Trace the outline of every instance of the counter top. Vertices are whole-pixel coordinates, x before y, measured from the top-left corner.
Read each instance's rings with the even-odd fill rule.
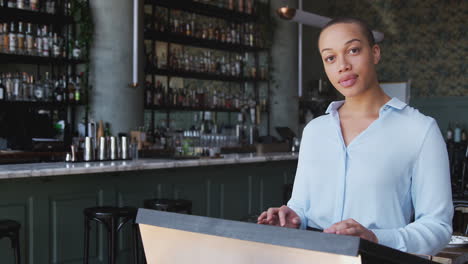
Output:
[[[266,154],[229,154],[223,155],[223,158],[211,159],[194,159],[184,160],[162,159],[144,159],[121,161],[89,162],[65,163],[67,162],[41,163],[20,164],[8,165],[0,165],[0,179],[5,179],[52,176],[112,172],[125,171],[148,170],[188,167],[193,167],[217,165],[242,164],[251,163],[290,160],[297,160],[299,154],[295,153],[270,153]]]

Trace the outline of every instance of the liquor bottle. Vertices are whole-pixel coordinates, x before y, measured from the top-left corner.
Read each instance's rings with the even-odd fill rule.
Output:
[[[12,53],[16,53],[17,51],[17,42],[18,42],[17,38],[17,34],[15,30],[15,27],[14,22],[11,22],[10,26],[9,39],[9,52]]]
[[[42,56],[49,57],[50,55],[50,44],[52,43],[49,43],[48,29],[46,25],[43,27],[42,34],[42,47],[41,52],[42,50]]]
[[[39,74],[36,82],[34,86],[34,96],[37,102],[38,101],[44,101],[44,89],[43,84],[41,80]]]
[[[75,87],[75,94],[74,96],[75,102],[80,102],[81,100],[81,85],[80,76],[76,76]]]
[[[37,32],[35,42],[34,51],[34,55],[41,56],[42,56],[42,39],[43,41],[42,35],[42,31],[38,25],[37,30]],[[38,79],[37,81],[39,81]]]
[[[446,138],[447,142],[449,142],[453,140],[453,132],[450,121],[448,127],[446,134]]]
[[[25,1],[23,0],[17,0],[17,3],[16,4],[18,9],[25,9]]]
[[[53,57],[60,57],[62,54],[61,46],[59,40],[58,35],[59,34],[55,33],[53,35],[53,44],[52,42],[53,47],[53,51],[52,53]]]
[[[238,0],[238,6],[237,4],[238,10],[238,12],[244,12],[244,0]]]
[[[234,10],[234,0],[228,0],[228,9],[230,10]]]
[[[3,48],[2,52],[7,53],[9,53],[9,38],[8,25],[9,24],[5,23],[3,25],[3,38],[1,39],[0,40],[1,41],[3,42]]]
[[[74,60],[75,59],[80,59],[82,54],[81,48],[78,40],[75,40],[73,48],[73,52],[72,52]]]
[[[8,0],[8,8],[16,8],[17,6],[17,1],[15,0]]]
[[[30,0],[30,10],[35,11],[39,11],[39,3],[38,5],[39,0]]]
[[[23,24],[24,23],[20,22],[18,24],[17,42],[17,50],[18,54],[25,54],[25,35],[23,31]]]
[[[13,98],[11,98],[15,101],[19,101],[21,98],[21,82],[20,77],[18,72],[13,75]]]
[[[29,88],[29,78],[27,73],[25,72],[22,73],[21,87],[22,97],[21,99],[25,101],[30,101],[31,99],[31,94]]]
[[[53,92],[53,101],[58,102],[60,102],[59,103],[63,101],[63,91],[62,89],[64,85],[63,83],[64,81],[63,79],[57,78],[55,81]]]
[[[30,75],[28,81],[28,88],[27,86],[29,96],[29,100],[31,101],[35,101],[38,99],[35,96],[35,87],[34,76],[32,75]]]
[[[49,72],[46,72],[45,74],[45,78],[42,83],[43,93],[43,100],[46,101],[53,101],[53,95],[54,97],[53,90],[53,84],[52,84],[49,76]]]
[[[25,38],[26,46],[25,44],[26,51],[24,52],[28,55],[33,55],[34,53],[34,46],[35,40],[32,31],[32,27],[31,23],[28,23],[27,25],[27,29]]]
[[[151,83],[147,81],[145,84],[145,106],[148,107],[152,105],[153,99],[153,94],[152,87]]]
[[[3,84],[3,80],[4,78],[3,73],[1,77],[0,75],[0,101],[5,101],[6,99],[6,89],[4,85]]]
[[[46,12],[51,14],[55,14],[56,12],[56,4],[55,0],[47,0],[46,3]]]

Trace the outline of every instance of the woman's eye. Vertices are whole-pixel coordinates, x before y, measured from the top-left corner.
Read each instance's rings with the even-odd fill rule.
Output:
[[[349,53],[352,54],[356,54],[361,50],[358,48],[353,48],[349,50]]]
[[[334,60],[334,56],[329,56],[325,58],[325,60],[326,62],[330,62]]]

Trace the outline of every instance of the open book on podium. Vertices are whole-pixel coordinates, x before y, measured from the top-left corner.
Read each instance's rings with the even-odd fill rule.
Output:
[[[148,264],[283,264],[287,263],[302,264],[356,264],[360,263],[373,264],[394,264],[398,263],[417,264],[437,263],[432,261],[367,241],[356,237],[335,235],[318,232],[285,228],[190,215],[179,214],[145,209],[139,209],[136,221],[139,225],[146,257]]]

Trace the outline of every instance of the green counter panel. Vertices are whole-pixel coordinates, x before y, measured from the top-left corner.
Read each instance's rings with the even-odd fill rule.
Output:
[[[72,175],[0,180],[0,219],[13,219],[21,222],[21,247],[22,263],[35,264],[74,264],[83,263],[84,226],[83,209],[87,207],[109,205],[142,207],[143,200],[153,198],[180,198],[193,200],[193,214],[233,220],[247,221],[269,207],[282,205],[283,185],[293,182],[297,161],[277,161],[271,162],[231,165],[212,166],[109,173]],[[93,223],[91,226],[90,263],[107,263],[107,247],[106,232],[102,225]],[[118,248],[118,263],[132,263],[131,236],[131,228],[125,227],[119,235]],[[0,240],[0,264],[13,263],[13,254],[9,240],[4,238]]]

